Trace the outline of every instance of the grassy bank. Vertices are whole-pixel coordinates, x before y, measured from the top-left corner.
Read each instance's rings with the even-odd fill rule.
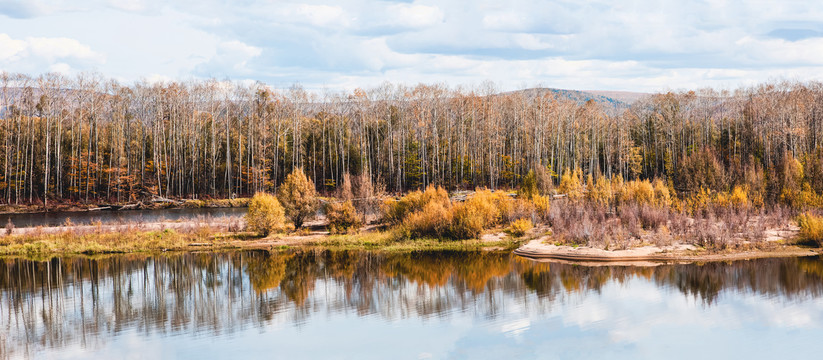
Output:
[[[45,234],[13,235],[0,238],[0,256],[19,256],[37,258],[78,254],[86,255],[116,253],[153,253],[171,251],[208,251],[236,249],[320,248],[338,250],[375,250],[397,252],[424,250],[456,250],[513,249],[520,245],[524,239],[506,237],[490,240],[466,240],[458,241],[427,238],[415,239],[403,239],[388,231],[374,231],[355,234],[330,235],[321,233],[304,233],[278,234],[267,237],[261,237],[249,232],[222,232],[205,227],[184,231],[170,229],[147,231],[84,232],[65,231],[59,233]]]

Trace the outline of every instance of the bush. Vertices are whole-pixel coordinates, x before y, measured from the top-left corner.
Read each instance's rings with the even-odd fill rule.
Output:
[[[278,190],[278,198],[284,208],[286,216],[294,223],[295,228],[300,228],[306,219],[314,215],[317,208],[317,194],[314,185],[305,175],[301,168],[296,168],[286,179]]]
[[[399,229],[403,235],[408,238],[437,237],[435,238],[446,237],[449,233],[452,222],[451,204],[445,205],[441,202],[432,201],[428,203],[419,211],[414,212],[408,215],[403,221]]]
[[[551,173],[546,167],[542,165],[538,165],[535,170],[538,191],[540,195],[552,195],[554,192],[554,186]]]
[[[246,218],[249,230],[264,236],[286,229],[285,222],[285,211],[276,197],[267,193],[256,193],[249,203],[248,210]]]
[[[740,186],[735,186],[730,196],[730,202],[731,206],[737,209],[744,209],[749,206],[748,193],[746,187]]]
[[[351,176],[348,172],[343,175],[342,183],[336,191],[336,197],[343,201],[351,201],[354,197],[352,189],[352,181]]]
[[[479,237],[485,227],[489,224],[486,220],[489,214],[485,211],[476,207],[478,203],[473,203],[466,202],[453,207],[452,220],[449,236],[455,239],[469,239]]]
[[[351,200],[343,202],[331,202],[326,205],[326,215],[329,222],[329,232],[333,234],[356,232],[362,225],[361,220]]]
[[[609,206],[613,201],[614,197],[611,184],[604,176],[600,175],[596,181],[592,181],[589,185],[589,190],[586,195],[586,197],[589,202],[598,206],[605,207]]]
[[[499,223],[504,214],[508,213],[511,206],[509,203],[511,201],[505,193],[500,191],[494,192],[487,189],[478,189],[473,196],[467,199],[462,205],[469,211],[478,216],[487,227],[493,226]]]
[[[446,190],[441,187],[435,187],[431,185],[423,191],[416,190],[408,193],[399,200],[387,199],[381,207],[383,214],[383,219],[390,224],[397,224],[401,223],[411,214],[422,210],[428,203],[433,202],[438,203],[444,206],[450,203]]]
[[[582,172],[579,168],[573,171],[566,169],[563,174],[558,189],[560,193],[566,194],[570,201],[577,201],[581,199],[583,195]]]
[[[533,224],[531,220],[527,219],[519,219],[512,222],[509,227],[509,231],[511,235],[516,237],[520,237],[524,236],[527,232],[533,228]]]
[[[534,170],[530,170],[524,178],[519,191],[520,196],[526,199],[531,199],[538,194],[538,185],[536,175]]]
[[[812,241],[818,243],[819,245],[823,245],[823,217],[811,214],[812,213],[804,213],[799,216],[797,221],[800,228],[800,239],[807,241]]]
[[[669,189],[667,185],[660,179],[655,179],[653,184],[654,194],[654,204],[660,207],[669,207],[672,202],[672,197]]]
[[[532,199],[535,209],[537,215],[540,219],[545,220],[549,218],[551,207],[551,202],[548,196],[543,196],[537,195]]]

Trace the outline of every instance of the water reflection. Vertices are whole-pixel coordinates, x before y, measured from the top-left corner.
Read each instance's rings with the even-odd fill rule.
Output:
[[[216,355],[206,345],[242,334],[241,339],[294,336],[329,329],[345,333],[353,323],[381,328],[381,323],[409,328],[409,337],[439,336],[416,326],[438,324],[453,330],[456,326],[466,332],[467,348],[479,349],[495,342],[484,341],[490,331],[516,343],[531,335],[539,343],[566,337],[557,330],[585,332],[596,328],[599,321],[611,341],[636,340],[635,327],[664,326],[654,318],[667,318],[653,312],[655,303],[674,322],[672,314],[701,317],[721,308],[727,320],[749,321],[733,312],[753,305],[731,305],[722,302],[767,305],[782,313],[777,319],[793,323],[813,322],[822,318],[823,262],[820,258],[771,259],[697,265],[664,265],[656,267],[595,267],[533,262],[504,253],[424,252],[405,254],[315,251],[311,252],[251,252],[170,254],[161,256],[129,255],[94,258],[56,258],[46,261],[3,259],[0,280],[0,351],[4,358],[54,356],[65,357],[71,348],[80,356],[114,354],[125,338],[143,344],[168,345],[184,339],[206,347],[175,353],[170,356]],[[452,349],[448,358],[472,355]],[[460,339],[449,344],[457,348]]]

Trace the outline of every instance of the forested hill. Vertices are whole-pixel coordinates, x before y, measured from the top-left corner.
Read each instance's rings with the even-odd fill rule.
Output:
[[[703,90],[649,95],[631,103],[605,94],[545,89],[534,89],[505,93],[488,89],[450,88],[441,84],[408,86],[391,84],[344,93],[313,94],[298,87],[278,91],[261,83],[246,84],[208,80],[181,82],[123,84],[88,73],[71,78],[53,74],[40,76],[0,73],[0,108],[6,109],[0,117],[0,203],[41,201],[46,197],[56,199],[128,201],[148,194],[168,197],[227,196],[274,190],[294,167],[302,167],[321,192],[334,191],[345,174],[366,175],[390,191],[405,191],[436,183],[450,189],[482,187],[514,189],[529,170],[545,167],[555,175],[569,169],[627,179],[664,178],[678,191],[722,190],[741,184],[762,194],[768,202],[800,192],[823,194],[823,86],[819,83],[772,83],[725,92]]]
[[[581,104],[591,100],[601,105],[607,109],[624,110],[631,106],[631,104],[645,96],[649,96],[650,94],[620,91],[591,91],[571,90],[551,88],[532,88],[530,89],[520,90],[512,92],[503,93],[503,95],[515,93],[522,93],[528,98],[532,99],[537,97],[550,96],[574,101]]]

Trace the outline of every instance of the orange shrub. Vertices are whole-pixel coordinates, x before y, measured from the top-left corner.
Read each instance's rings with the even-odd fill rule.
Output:
[[[524,236],[527,232],[533,228],[533,224],[531,220],[523,218],[525,219],[519,219],[512,222],[509,227],[509,232],[512,236],[519,237]]]
[[[329,232],[333,234],[356,232],[362,225],[361,219],[356,210],[351,200],[343,202],[331,202],[326,205],[326,215],[329,222]]]

